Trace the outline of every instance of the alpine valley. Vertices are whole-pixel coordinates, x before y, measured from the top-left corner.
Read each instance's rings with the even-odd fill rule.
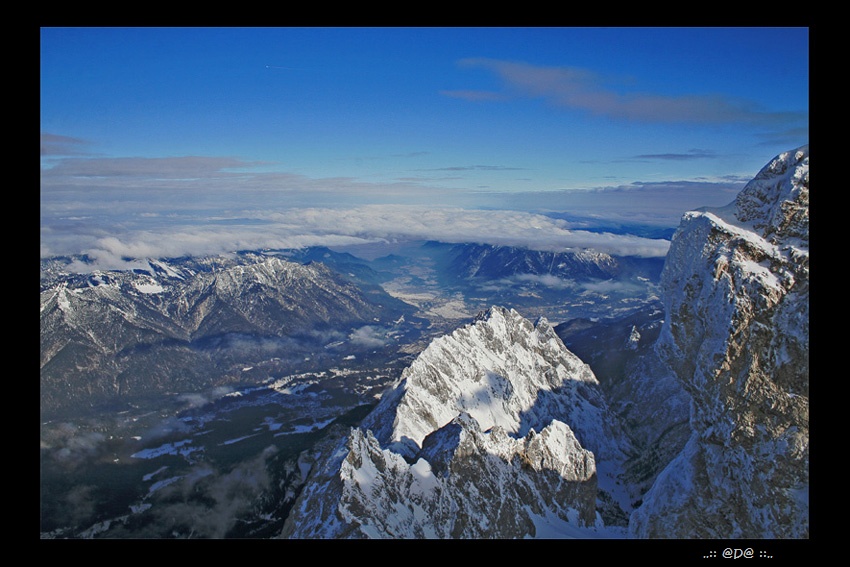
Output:
[[[133,259],[133,270],[98,271],[85,255],[41,260],[40,369],[41,421],[41,538],[71,538],[722,539],[797,540],[809,538],[809,206],[808,145],[776,156],[723,208],[684,212],[665,258],[618,257],[590,250],[546,251],[469,242],[402,242],[380,249],[253,250],[212,257]]]

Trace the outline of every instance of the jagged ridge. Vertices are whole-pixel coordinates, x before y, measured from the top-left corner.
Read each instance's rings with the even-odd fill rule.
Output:
[[[314,478],[306,487],[285,526],[283,537],[534,537],[544,525],[595,527],[600,520],[596,512],[598,468],[597,452],[614,462],[623,455],[593,371],[567,350],[545,319],[535,325],[512,310],[494,307],[473,323],[433,341],[403,374],[400,384],[384,398],[358,429],[351,430],[344,445],[315,467]],[[604,481],[613,479],[606,470]]]
[[[243,255],[232,258],[219,258],[181,262],[147,261],[147,269],[91,273],[86,275],[58,274],[44,278],[41,296],[41,364],[42,412],[46,412],[107,402],[159,391],[178,389],[193,391],[227,379],[228,368],[212,358],[206,345],[225,344],[228,337],[281,338],[328,328],[337,328],[399,317],[394,300],[385,294],[386,303],[319,263],[305,265],[260,255]]]

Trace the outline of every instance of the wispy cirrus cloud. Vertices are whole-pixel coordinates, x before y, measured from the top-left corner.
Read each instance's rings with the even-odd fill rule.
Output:
[[[241,175],[228,170],[250,168],[266,164],[262,162],[248,162],[230,157],[183,156],[147,158],[143,157],[75,158],[66,158],[58,161],[55,166],[42,171],[42,179],[97,178],[123,178],[190,179]]]
[[[191,198],[200,203],[220,202],[239,195],[243,202],[256,198],[268,199],[271,193],[291,200],[292,204],[336,199],[340,201],[395,198],[407,196],[415,200],[424,190],[421,184],[410,181],[371,183],[348,177],[315,178],[304,175],[275,169],[276,164],[259,161],[249,161],[227,156],[178,156],[173,157],[64,157],[55,159],[41,170],[42,201],[48,205],[54,204],[61,194],[76,191],[99,194],[99,199],[108,200],[115,196],[126,197],[129,191],[148,191],[147,196],[142,192],[134,199],[147,201],[152,207],[158,202],[150,197],[154,194],[171,206],[175,203],[166,196],[184,200]],[[430,188],[431,195],[437,189]]]
[[[490,93],[489,97],[460,96],[456,93],[477,91],[449,91],[442,94],[473,100],[498,100],[513,97],[540,97],[555,105],[618,119],[647,122],[711,124],[740,123],[773,127],[788,126],[806,118],[805,114],[791,111],[783,112],[763,110],[754,102],[721,95],[703,94],[680,95],[676,96],[643,92],[620,92],[607,85],[602,76],[588,69],[564,66],[556,67],[540,66],[527,63],[485,58],[469,58],[458,61],[460,66],[486,69],[499,77],[508,89],[507,93]]]
[[[710,150],[692,149],[686,152],[678,153],[669,153],[641,154],[633,157],[634,159],[647,160],[678,161],[686,161],[704,159],[715,159],[718,157],[717,153]]]
[[[800,139],[808,139],[808,127],[797,126],[784,129],[761,133],[760,136],[762,140],[760,144],[766,146],[770,146],[778,144],[785,145],[792,145],[798,143]]]
[[[90,155],[86,148],[90,143],[85,140],[73,137],[47,133],[42,133],[40,140],[40,152],[41,156],[61,156]]]
[[[473,90],[443,90],[439,93],[444,96],[476,102],[497,101],[503,101],[509,99],[510,97],[504,93],[500,93],[491,91]]]
[[[436,168],[422,169],[416,171],[511,171],[524,170],[525,168],[506,166],[490,165],[468,165],[466,166],[449,166]]]

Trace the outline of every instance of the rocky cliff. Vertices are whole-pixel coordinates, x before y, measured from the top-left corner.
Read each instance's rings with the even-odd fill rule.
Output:
[[[674,372],[692,399],[690,415],[691,435],[683,450],[661,473],[630,521],[630,532],[637,538],[808,538],[809,432],[809,205],[808,146],[778,155],[744,188],[733,203],[721,209],[686,213],[671,245],[661,278],[667,317],[656,345],[656,355]]]

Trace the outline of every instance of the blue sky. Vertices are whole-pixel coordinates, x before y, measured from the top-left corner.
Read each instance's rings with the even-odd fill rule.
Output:
[[[42,255],[84,252],[100,257],[218,252],[243,247],[357,243],[423,237],[490,240],[540,247],[591,246],[585,224],[539,215],[544,212],[670,227],[691,207],[723,205],[776,154],[808,143],[809,35],[805,28],[41,28]],[[660,253],[664,245],[607,234],[608,247],[626,244]]]

